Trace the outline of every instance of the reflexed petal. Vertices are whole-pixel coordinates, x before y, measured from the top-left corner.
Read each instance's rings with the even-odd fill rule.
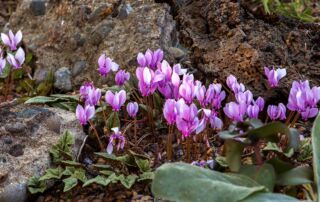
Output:
[[[147,66],[151,66],[150,65],[152,61],[153,53],[152,51],[148,49],[145,54],[146,64]]]
[[[147,83],[145,84],[150,85],[151,83],[151,78],[152,80],[150,69],[148,68],[144,68],[143,73],[143,79],[144,83]]]
[[[141,53],[139,53],[137,57],[137,61],[140,67],[146,67],[146,61],[145,56]]]
[[[113,62],[111,64],[111,70],[115,72],[118,71],[119,67],[119,65],[117,63]]]
[[[110,141],[107,147],[107,150],[106,150],[108,154],[112,154],[113,150],[113,145],[111,141]]]
[[[113,91],[108,90],[106,93],[105,97],[106,101],[109,105],[113,105],[114,95],[112,92]]]
[[[126,99],[126,92],[123,90],[122,90],[118,93],[119,101],[119,105],[120,107],[125,103]]]
[[[3,43],[8,46],[11,46],[11,42],[9,38],[6,34],[2,33],[1,34],[1,38]]]
[[[106,58],[105,54],[102,54],[99,58],[98,60],[99,68],[105,67],[105,64]]]
[[[25,53],[23,49],[21,48],[20,47],[16,53],[15,57],[19,62],[20,66],[24,63],[25,59]]]
[[[16,34],[15,37],[15,43],[18,44],[22,39],[22,33],[20,29]]]
[[[277,74],[277,79],[278,81],[282,78],[286,76],[286,69],[282,68],[284,69],[278,69],[276,70],[278,75]]]

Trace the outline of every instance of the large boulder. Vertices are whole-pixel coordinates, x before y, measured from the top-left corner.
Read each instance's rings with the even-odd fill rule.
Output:
[[[61,134],[68,130],[74,135],[75,141],[73,148],[74,154],[77,154],[83,141],[86,136],[76,118],[74,113],[58,109],[45,107],[22,105],[8,107],[0,107],[0,121],[0,202],[16,202],[25,201],[27,196],[26,183],[28,178],[34,175],[41,176],[50,165],[50,161],[49,150],[52,145],[56,144]]]

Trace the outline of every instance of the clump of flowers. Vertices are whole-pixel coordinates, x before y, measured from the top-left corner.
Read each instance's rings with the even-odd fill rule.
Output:
[[[111,71],[115,72],[114,80],[117,88],[109,89],[98,89],[90,82],[83,85],[80,89],[81,100],[84,105],[77,106],[77,117],[82,125],[89,123],[93,129],[94,108],[98,112],[103,114],[105,126],[104,135],[110,136],[108,145],[100,141],[100,136],[94,128],[102,150],[106,150],[110,155],[113,151],[113,147],[117,144],[117,151],[124,149],[126,142],[130,141],[129,132],[132,126],[134,130],[134,141],[131,145],[139,145],[137,130],[151,129],[151,133],[156,143],[159,134],[156,127],[165,121],[168,129],[168,134],[166,144],[166,154],[169,161],[173,159],[173,141],[176,140],[178,144],[183,143],[186,147],[186,159],[191,162],[190,153],[193,142],[203,142],[207,147],[211,147],[209,139],[212,134],[216,134],[221,130],[232,125],[241,134],[245,134],[242,129],[238,127],[238,123],[243,123],[249,120],[261,119],[266,112],[269,121],[286,120],[286,125],[294,124],[300,115],[304,119],[315,117],[318,112],[317,104],[320,98],[320,87],[310,88],[308,81],[295,81],[291,87],[287,108],[284,103],[267,104],[263,98],[255,95],[242,83],[240,83],[234,75],[229,75],[226,80],[226,89],[219,83],[211,83],[207,85],[196,79],[178,64],[170,65],[164,58],[163,51],[159,49],[155,51],[148,50],[144,53],[139,53],[137,57],[137,67],[134,76],[123,70],[119,70],[119,66],[103,53],[98,60],[98,70],[101,76],[106,77]],[[264,68],[270,88],[278,87],[282,78],[286,75],[286,69]],[[135,82],[129,82],[133,77],[137,78],[137,86],[133,86]],[[141,127],[141,124],[146,122],[146,127]],[[228,103],[224,102],[229,95]],[[139,110],[140,105],[144,110]],[[109,134],[111,129],[113,133]]]

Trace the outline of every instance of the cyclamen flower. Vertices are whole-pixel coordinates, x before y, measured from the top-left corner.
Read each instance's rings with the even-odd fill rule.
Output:
[[[180,99],[176,104],[177,112],[176,123],[177,127],[182,133],[184,137],[189,137],[189,135],[197,129],[199,122],[197,115],[198,110],[195,104],[187,105],[183,99]]]
[[[154,70],[161,61],[162,61],[163,57],[163,51],[160,49],[159,49],[155,51],[154,52],[148,49],[145,53],[146,54],[139,53],[137,57],[137,62],[138,60],[139,67],[148,67]]]
[[[2,74],[4,69],[6,65],[6,60],[0,57],[0,76]]]
[[[164,78],[163,74],[155,74],[155,72],[149,68],[147,67],[138,67],[136,70],[136,75],[139,82],[138,84],[139,88],[140,91],[143,96],[147,96],[153,94],[156,89],[158,85],[158,82],[164,79]]]
[[[10,48],[11,51],[13,51],[17,50],[17,45],[21,42],[22,38],[22,32],[20,30],[14,35],[12,31],[13,30],[9,30],[9,34],[7,35],[3,33],[1,33],[1,38],[3,43]]]
[[[3,56],[3,51],[0,46],[0,58],[4,57]]]
[[[206,94],[206,103],[211,104],[212,107],[217,110],[221,108],[221,102],[225,99],[226,95],[225,91],[222,90],[222,85],[220,84],[210,84],[208,87]]]
[[[137,102],[130,102],[127,104],[127,108],[126,108],[128,113],[130,117],[135,118],[137,114],[139,107]]]
[[[81,124],[83,125],[87,125],[85,124],[92,118],[93,118],[95,111],[95,110],[94,106],[86,105],[84,109],[81,105],[78,105],[76,109],[76,116]]]
[[[202,85],[203,86],[199,87],[195,94],[197,99],[202,107],[205,107],[207,105],[207,101],[205,96],[206,92],[206,87]]]
[[[113,111],[119,111],[122,105],[125,103],[126,99],[126,92],[123,90],[120,91],[113,94],[109,89],[106,93],[105,98],[107,103],[112,107]]]
[[[253,95],[251,91],[247,90],[244,92],[240,92],[235,95],[237,102],[240,103],[248,105],[250,105],[253,100]]]
[[[100,75],[106,77],[107,75],[111,70],[115,72],[118,70],[119,66],[118,64],[112,61],[112,59],[111,59],[104,54],[103,54],[99,57],[98,61],[99,67],[98,71],[99,70]]]
[[[314,108],[308,107],[302,112],[301,111],[301,115],[303,120],[307,120],[308,118],[312,118],[316,116],[317,116],[318,112],[319,112],[318,108]]]
[[[187,102],[185,103],[191,104],[196,94],[198,88],[200,88],[199,81],[197,85],[194,82],[194,80],[193,75],[184,75],[182,84],[180,85],[179,90],[179,95]]]
[[[20,47],[14,56],[12,54],[8,53],[7,60],[8,61],[10,65],[12,65],[14,69],[20,69],[25,60],[25,53],[23,49],[21,48]]]
[[[226,82],[228,87],[236,94],[240,92],[244,92],[245,90],[245,86],[241,83],[239,84],[235,76],[234,75],[230,75],[227,77],[227,81]]]
[[[113,146],[114,146],[116,139],[117,141],[117,151],[120,151],[118,150],[123,149],[126,142],[125,137],[120,133],[122,132],[120,132],[118,127],[110,129],[114,131],[114,134],[111,135],[109,139],[109,143],[107,147],[107,152],[108,154],[112,154],[113,150]]]
[[[167,99],[164,105],[163,112],[164,117],[169,125],[173,125],[175,123],[177,114],[176,103],[177,102],[173,99]]]
[[[255,105],[249,105],[247,108],[247,114],[249,118],[253,119],[257,119],[259,114],[260,109],[258,105],[254,104]]]
[[[82,86],[80,88],[80,96],[85,99],[87,98],[88,93],[90,89],[94,89],[94,87],[93,82],[87,82]]]
[[[284,104],[280,103],[279,102],[278,106],[274,105],[269,105],[267,111],[267,112],[271,120],[273,120],[273,121],[278,119],[282,120],[286,119],[286,108]]]
[[[275,70],[273,67],[271,70],[267,67],[264,67],[265,74],[268,79],[269,85],[272,87],[277,87],[280,79],[282,79],[285,75],[286,77],[286,69],[282,69],[280,68]]]
[[[101,96],[101,91],[100,89],[96,89],[92,88],[88,90],[88,93],[86,97],[86,102],[85,100],[86,104],[88,104],[94,106],[96,106],[100,100]]]
[[[221,119],[217,117],[217,112],[213,110],[206,109],[202,109],[204,113],[204,116],[205,120],[210,122],[211,128],[218,129],[222,129],[223,125],[223,123]]]
[[[224,113],[231,119],[234,121],[243,121],[243,118],[246,112],[246,104],[240,104],[233,102],[229,102],[231,103],[227,103],[225,107],[223,109]]]
[[[120,70],[116,73],[115,77],[115,81],[118,86],[122,86],[124,83],[130,79],[130,73],[125,71],[126,70]]]
[[[258,97],[256,101],[255,100],[255,104],[259,107],[259,111],[263,111],[265,102],[263,98],[262,97]]]

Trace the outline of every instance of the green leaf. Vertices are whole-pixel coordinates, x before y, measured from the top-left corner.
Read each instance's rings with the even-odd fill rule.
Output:
[[[47,169],[45,175],[43,175],[42,178],[41,176],[39,180],[42,181],[52,179],[60,179],[62,177],[63,169],[64,168],[62,168],[59,166],[60,167]]]
[[[308,184],[312,183],[313,179],[313,175],[312,170],[310,167],[305,166],[301,166],[292,169],[279,175],[277,178],[277,184],[280,185],[286,186],[289,185],[295,186],[296,185]]]
[[[262,166],[248,165],[243,165],[239,171],[239,173],[247,176],[251,178],[257,182],[261,185],[265,186],[271,192],[273,191],[275,183],[276,177],[275,171],[272,165],[268,164],[263,164]]]
[[[58,98],[51,97],[41,96],[38,96],[31,98],[24,103],[27,104],[44,104],[56,102],[60,99]]]
[[[64,160],[60,162],[62,163],[69,166],[82,166],[82,164],[78,162],[74,161],[67,160]]]
[[[69,177],[63,180],[64,184],[64,187],[63,192],[66,192],[70,190],[76,186],[77,186],[78,182],[78,179],[77,179],[73,177]]]
[[[107,120],[107,127],[110,129],[114,127],[120,127],[120,121],[119,116],[117,112],[112,112],[109,116]]]
[[[30,193],[33,194],[39,193],[43,193],[47,188],[45,181],[40,181],[40,178],[35,176],[34,176],[30,178],[29,178],[27,182],[27,186]]]
[[[111,167],[110,165],[102,164],[94,164],[91,166],[101,169],[107,169]]]
[[[272,122],[270,123],[265,125],[259,128],[251,130],[247,133],[247,136],[254,142],[258,141],[260,139],[264,139],[268,140],[272,142],[276,142],[278,139],[278,135],[279,133],[287,135],[290,139],[289,134],[290,132],[287,126],[284,124],[280,122]]]
[[[151,170],[150,166],[149,165],[149,160],[145,159],[138,158],[137,156],[134,156],[135,161],[141,172],[146,172]]]
[[[289,139],[289,148],[293,148],[295,152],[296,151],[299,151],[300,139],[299,135],[300,137],[300,135],[297,129],[293,128],[290,128]]]
[[[220,166],[224,167],[228,167],[228,165],[226,161],[226,158],[223,156],[217,156],[215,159],[215,160]]]
[[[119,176],[120,182],[125,188],[130,189],[135,182],[138,177],[137,175],[130,175],[126,177],[125,177],[122,175]]]
[[[83,186],[84,187],[88,186],[94,183],[104,186],[107,186],[111,181],[107,178],[99,175],[97,176],[96,177],[89,180],[84,183]]]
[[[74,143],[74,138],[72,134],[68,131],[65,131],[58,141],[59,142],[50,149],[50,153],[52,157],[54,163],[61,162],[59,161],[66,160],[71,160],[73,159],[72,155],[72,151],[71,147]]]
[[[229,167],[232,172],[238,172],[241,166],[241,156],[243,148],[243,145],[233,140],[226,140],[225,143],[226,161]]]
[[[112,172],[114,171],[107,170],[103,170],[101,171],[100,172],[100,173],[105,175],[109,176],[116,173]]]
[[[25,64],[29,64],[27,63],[31,62],[32,58],[33,58],[33,54],[31,53],[27,53],[26,56],[25,60]]]
[[[49,96],[62,99],[72,101],[78,102],[80,100],[80,96],[79,95],[75,95],[59,94],[52,94]]]
[[[136,181],[140,182],[138,181],[149,180],[153,180],[154,178],[154,174],[155,176],[154,172],[145,172],[140,175],[138,180]]]
[[[289,170],[295,167],[291,164],[280,159],[276,157],[274,158],[273,158],[267,161],[266,163],[271,164],[274,168],[276,173],[279,174],[280,174]]]
[[[85,182],[87,181],[87,178],[85,174],[85,170],[83,169],[81,169],[77,168],[73,174],[70,176],[77,179],[84,183]]]
[[[255,193],[266,192],[265,188],[246,176],[234,174],[226,174],[183,163],[171,163],[169,164],[165,164],[161,166],[156,170],[154,179],[152,183],[152,191],[155,197],[160,197],[165,200],[180,202],[194,202],[211,201],[224,202],[239,201],[246,198]]]
[[[289,158],[293,156],[292,155],[294,154],[294,152],[293,148],[291,148],[287,151],[286,152],[282,151],[282,150],[277,144],[272,142],[268,142],[266,146],[263,149],[263,151],[272,151],[277,152],[283,154],[287,157]]]
[[[105,152],[96,152],[95,154],[99,155],[99,156],[104,158],[108,160],[121,161],[113,154],[109,154]]]
[[[300,202],[300,200],[294,198],[283,194],[271,193],[256,193],[243,200],[240,201],[243,202]]]
[[[251,119],[250,118],[249,123],[253,128],[259,128],[263,126],[263,124],[261,120],[259,119]]]
[[[317,187],[317,198],[320,199],[320,115],[318,115],[313,125],[311,136],[312,137],[312,141],[313,159],[313,168],[315,183]]]

